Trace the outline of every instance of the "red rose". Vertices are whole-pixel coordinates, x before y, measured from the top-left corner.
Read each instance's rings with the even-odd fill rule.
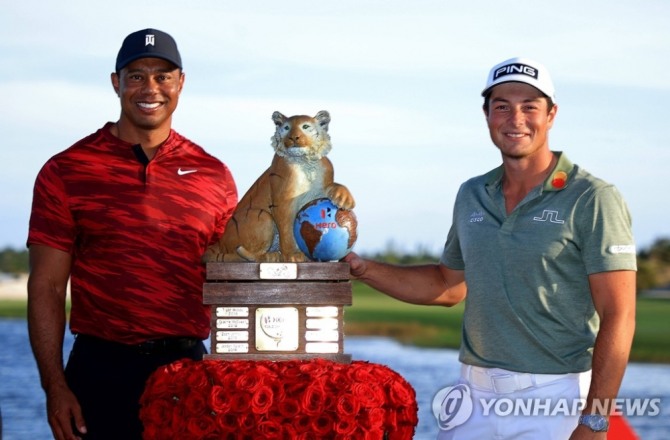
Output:
[[[231,403],[230,394],[224,387],[215,384],[211,388],[209,394],[209,398],[208,403],[212,410],[217,413],[224,413],[230,411],[231,407]]]
[[[214,418],[209,415],[205,414],[189,418],[188,421],[187,428],[188,432],[192,435],[192,438],[201,439],[214,431],[216,427],[216,422]]]
[[[231,403],[231,411],[237,413],[247,413],[250,409],[251,401],[251,397],[249,393],[245,392],[237,392],[230,395]]]
[[[264,414],[272,407],[273,403],[273,398],[272,389],[265,385],[261,385],[255,390],[251,399],[251,409],[253,413],[258,414]]]
[[[372,368],[369,363],[361,361],[353,361],[350,369],[346,370],[346,372],[350,379],[356,382],[371,382],[377,380],[375,376],[371,372]]]
[[[305,433],[310,429],[311,425],[311,417],[305,414],[298,414],[293,420],[293,425],[298,433]]]
[[[361,406],[365,408],[371,408],[379,406],[383,404],[385,400],[385,394],[380,385],[375,382],[364,382],[362,383],[354,383],[351,387],[351,392],[358,402],[359,401]]]
[[[141,404],[143,399],[148,399],[150,395],[152,399],[162,397],[162,396],[171,394],[172,389],[174,388],[171,376],[167,368],[161,368],[154,372],[149,378],[145,386],[145,392],[142,397]]]
[[[278,414],[287,419],[290,419],[300,412],[300,407],[297,401],[293,399],[284,399],[286,400],[279,401],[277,405]]]
[[[236,414],[231,412],[232,413],[228,413],[217,415],[216,421],[219,431],[222,434],[236,433],[239,427],[238,418]]]
[[[409,440],[413,439],[415,430],[415,425],[411,426],[403,426],[399,427],[395,430],[389,432],[388,440]]]
[[[262,383],[263,376],[256,370],[251,369],[239,376],[236,382],[236,387],[241,391],[247,391],[254,392]]]
[[[378,407],[376,408],[371,408],[362,413],[358,420],[361,425],[367,429],[370,430],[382,429],[383,428],[386,416],[384,409]]]
[[[325,407],[325,403],[326,395],[320,382],[313,382],[306,387],[302,396],[302,404],[301,406],[304,413],[308,415],[313,415],[320,414]]]
[[[242,414],[238,414],[238,429],[243,433],[252,433],[253,435],[256,425],[255,417],[248,413],[244,413]]]
[[[282,439],[286,438],[282,428],[283,424],[273,420],[268,420],[262,422],[258,424],[257,429],[257,438],[270,439]]]
[[[316,434],[321,438],[332,434],[333,430],[334,420],[332,416],[328,413],[322,413],[313,419],[311,425],[312,432]]]
[[[346,418],[339,418],[334,424],[333,430],[339,435],[344,436],[347,438],[353,438],[349,437],[357,428],[357,424],[354,419]]]
[[[336,406],[336,410],[338,414],[341,418],[351,417],[356,415],[360,410],[360,404],[359,400],[355,398],[352,394],[348,393],[341,393],[338,397]]]
[[[415,400],[415,392],[411,385],[400,376],[398,376],[390,383],[389,388],[389,397],[392,404],[397,405],[401,405],[406,404]]]
[[[210,385],[210,381],[209,377],[204,369],[201,368],[197,370],[193,369],[190,374],[186,376],[184,384],[191,390],[202,390]]]
[[[200,417],[205,415],[208,411],[207,401],[203,395],[199,393],[195,392],[190,392],[183,401],[186,413],[191,417]]]
[[[165,420],[169,420],[174,406],[171,402],[163,399],[152,400],[151,403],[142,407],[140,411],[140,417],[144,420],[146,425],[159,425],[164,424]]]

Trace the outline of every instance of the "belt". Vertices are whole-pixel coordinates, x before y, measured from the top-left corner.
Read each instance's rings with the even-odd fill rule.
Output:
[[[201,342],[199,338],[177,337],[172,337],[148,340],[137,344],[125,344],[83,334],[77,334],[75,341],[81,343],[88,345],[94,345],[105,350],[116,350],[131,351],[140,354],[147,355],[172,352],[191,349]]]
[[[501,394],[505,394],[526,389],[535,386],[540,386],[561,379],[568,377],[568,374],[542,374],[520,373],[504,370],[479,367],[463,364],[461,367],[461,377],[466,380],[476,388]]]

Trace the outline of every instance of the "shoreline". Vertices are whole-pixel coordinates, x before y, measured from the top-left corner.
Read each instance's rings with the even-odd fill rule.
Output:
[[[0,280],[0,300],[18,300],[22,299],[27,300],[27,288],[28,274],[20,274],[16,276],[4,275]]]

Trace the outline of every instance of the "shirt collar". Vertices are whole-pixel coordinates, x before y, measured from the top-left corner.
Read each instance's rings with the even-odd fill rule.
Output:
[[[543,191],[559,191],[567,187],[569,183],[570,177],[574,168],[574,165],[563,152],[554,152],[558,159],[556,165],[543,184]]]
[[[568,186],[571,174],[574,168],[574,164],[570,161],[564,153],[560,151],[553,151],[553,153],[558,159],[557,163],[542,185],[542,191],[560,191]],[[503,166],[501,165],[488,173],[488,177],[486,180],[486,186],[490,188],[499,188],[502,182],[503,172]]]

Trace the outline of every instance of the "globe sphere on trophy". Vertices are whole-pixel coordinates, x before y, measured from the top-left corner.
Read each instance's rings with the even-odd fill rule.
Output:
[[[327,198],[321,198],[308,203],[298,212],[294,224],[294,234],[298,247],[310,260],[323,262],[340,260],[352,250],[357,238],[357,220],[353,211],[340,208]]]

